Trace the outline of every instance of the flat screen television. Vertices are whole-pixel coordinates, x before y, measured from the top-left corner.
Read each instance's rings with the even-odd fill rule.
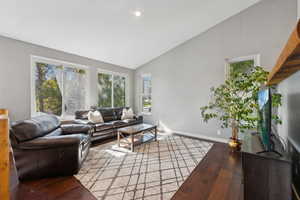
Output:
[[[258,114],[259,119],[258,122],[258,131],[260,135],[265,151],[272,151],[271,133],[272,119],[272,110],[271,93],[270,88],[265,87],[260,90],[258,94],[258,105],[259,109]]]

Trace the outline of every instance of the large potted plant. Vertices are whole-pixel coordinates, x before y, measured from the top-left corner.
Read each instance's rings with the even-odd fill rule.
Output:
[[[261,67],[252,67],[249,71],[242,73],[240,72],[232,74],[225,82],[225,83],[216,88],[211,88],[212,95],[209,103],[207,106],[201,107],[201,112],[204,122],[207,122],[211,119],[216,118],[221,121],[221,128],[226,128],[230,127],[232,131],[232,135],[229,142],[229,146],[235,148],[239,149],[241,144],[238,136],[239,132],[243,132],[257,128],[259,118],[258,117],[258,105],[257,98],[259,90],[267,81],[268,72]],[[277,107],[281,105],[281,94],[272,91],[272,107]],[[273,114],[272,118],[276,124],[281,122],[277,114]]]

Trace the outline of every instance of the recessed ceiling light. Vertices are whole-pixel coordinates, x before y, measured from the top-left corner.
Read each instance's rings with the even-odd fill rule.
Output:
[[[135,11],[134,14],[136,17],[140,17],[142,14],[142,12],[140,11]]]

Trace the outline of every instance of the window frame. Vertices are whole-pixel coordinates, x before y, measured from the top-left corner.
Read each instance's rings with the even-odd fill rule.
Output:
[[[79,64],[63,61],[55,59],[43,57],[41,56],[32,55],[30,56],[31,68],[31,77],[30,75],[31,83],[31,117],[37,116],[40,115],[36,111],[36,89],[35,91],[36,85],[35,81],[36,63],[38,62],[42,62],[47,64],[56,65],[61,65],[64,67],[82,69],[86,71],[87,78],[86,83],[86,104],[84,109],[86,109],[90,107],[90,74],[89,67],[81,64]],[[73,119],[75,114],[73,116],[65,114],[65,109],[64,102],[65,104],[64,96],[64,92],[62,89],[61,93],[62,97],[62,115],[57,117],[61,119]]]
[[[227,80],[229,78],[230,74],[230,64],[238,62],[246,61],[251,60],[255,61],[254,62],[254,66],[260,66],[260,54],[252,54],[254,55],[243,56],[229,59],[225,59],[226,62],[225,67],[225,80]]]
[[[98,74],[102,73],[103,74],[112,75],[112,107],[110,108],[114,108],[114,76],[120,76],[125,78],[125,107],[129,107],[129,75],[127,73],[123,73],[117,72],[112,71],[98,68],[97,71],[97,75],[96,73],[97,79],[96,77],[97,82],[96,82],[98,87],[99,82],[98,81]],[[98,106],[99,96],[99,92],[97,88],[97,108]]]
[[[152,81],[152,74],[148,73],[143,73],[145,74],[141,74],[140,81],[139,85],[140,85],[139,106],[140,113],[143,115],[152,115],[153,108],[152,93],[153,92],[152,89],[153,89],[152,84],[153,86]],[[145,97],[146,96],[150,96],[151,98],[151,111],[149,112],[145,112],[143,108],[143,97]],[[146,94],[143,92],[144,88],[143,89],[144,85],[144,77],[150,77],[151,83],[151,92],[150,94]]]

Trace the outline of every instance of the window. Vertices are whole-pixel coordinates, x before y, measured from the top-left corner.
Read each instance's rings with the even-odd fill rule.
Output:
[[[119,74],[111,72],[99,71],[98,76],[98,106],[101,107],[125,107],[127,104],[127,100],[126,96],[127,92],[127,86],[126,84],[127,80],[127,76],[122,74]]]
[[[88,76],[86,68],[78,65],[63,62],[34,56],[32,59],[32,102],[32,114],[42,113],[46,113],[53,114],[64,117],[70,116],[74,116],[75,111],[81,109],[87,108],[87,93],[88,89],[87,86]]]
[[[226,78],[230,78],[232,77],[234,73],[243,73],[248,71],[255,66],[259,66],[260,65],[259,60],[260,55],[250,55],[252,56],[248,56],[231,59],[227,60],[226,69]]]
[[[151,97],[152,91],[152,80],[151,75],[147,74],[148,75],[144,74],[146,75],[142,75],[142,83],[141,100],[141,109],[142,113],[149,114],[151,113],[152,109],[152,95]]]

